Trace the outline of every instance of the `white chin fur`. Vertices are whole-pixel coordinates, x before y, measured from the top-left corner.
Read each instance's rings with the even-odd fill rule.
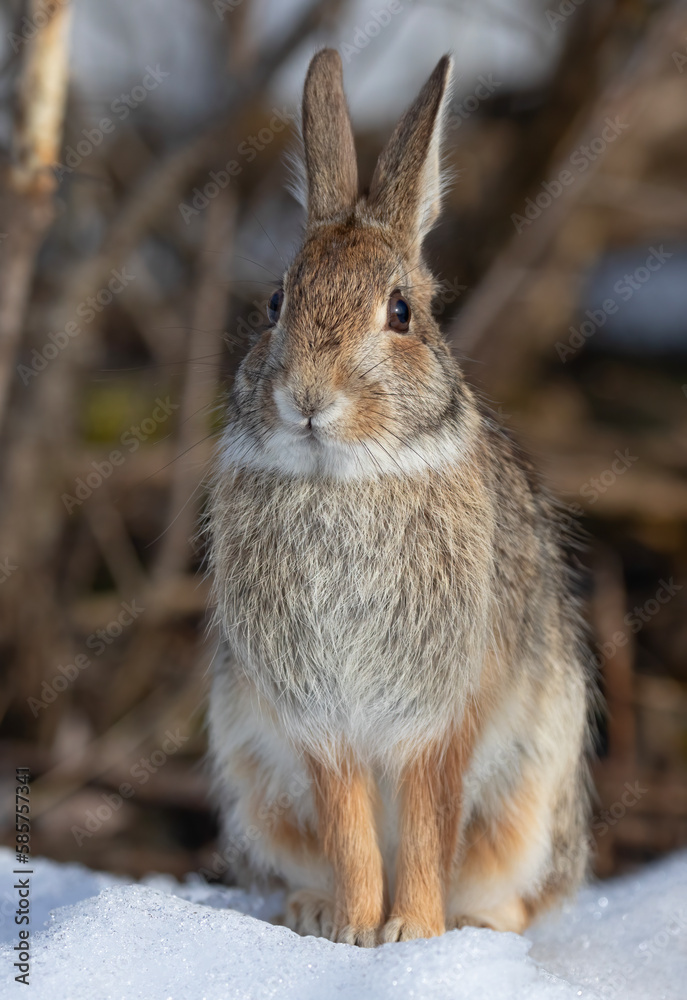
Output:
[[[380,443],[371,440],[351,444],[333,441],[320,441],[298,436],[286,426],[270,432],[266,442],[259,442],[238,427],[228,425],[220,442],[220,464],[225,471],[245,469],[274,472],[296,477],[324,477],[348,480],[376,479],[387,475],[410,476],[430,470],[439,471],[456,465],[465,456],[465,446],[455,431],[449,428],[436,434],[417,438],[411,447],[385,441]]]

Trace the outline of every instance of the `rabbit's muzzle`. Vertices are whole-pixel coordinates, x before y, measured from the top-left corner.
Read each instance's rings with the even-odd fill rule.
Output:
[[[346,399],[342,393],[336,393],[323,387],[297,386],[277,386],[274,390],[274,400],[279,418],[286,427],[300,434],[306,433],[315,437],[335,436],[336,426],[340,424],[347,407]]]

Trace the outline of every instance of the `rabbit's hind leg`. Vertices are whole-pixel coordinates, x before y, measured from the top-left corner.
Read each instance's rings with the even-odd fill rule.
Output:
[[[508,801],[502,803],[499,815],[494,817],[476,813],[471,816],[464,832],[448,902],[447,927],[475,926],[522,933],[532,919],[533,906],[527,901],[538,896],[550,870],[552,854],[552,810],[547,796],[533,779],[524,782]]]
[[[309,889],[299,889],[289,895],[286,908],[285,923],[293,931],[303,936],[314,936],[335,940],[335,911],[333,898],[325,893]]]

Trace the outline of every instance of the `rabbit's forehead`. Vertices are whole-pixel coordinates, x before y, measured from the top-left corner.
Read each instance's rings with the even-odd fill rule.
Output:
[[[379,233],[368,228],[324,227],[307,240],[287,274],[286,291],[289,302],[289,312],[294,314],[302,309],[333,309],[340,314],[343,309],[358,311],[376,308],[387,295],[397,273],[403,269],[403,263],[380,237]]]

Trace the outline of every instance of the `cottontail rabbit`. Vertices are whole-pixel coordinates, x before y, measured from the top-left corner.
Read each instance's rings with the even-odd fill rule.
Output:
[[[540,909],[574,889],[585,871],[588,788],[586,757],[589,679],[555,508],[521,454],[468,387],[431,314],[435,284],[422,256],[422,240],[438,216],[442,187],[440,144],[448,104],[451,60],[444,56],[399,124],[378,162],[368,195],[359,195],[354,143],[337,52],[326,49],[315,54],[306,77],[302,114],[308,220],[303,244],[269,303],[270,326],[239,365],[220,447],[211,502],[212,557],[221,640],[210,701],[210,739],[229,857],[244,871],[278,874],[290,890],[286,922],[297,931],[362,945],[436,935],[465,923],[520,932]]]

